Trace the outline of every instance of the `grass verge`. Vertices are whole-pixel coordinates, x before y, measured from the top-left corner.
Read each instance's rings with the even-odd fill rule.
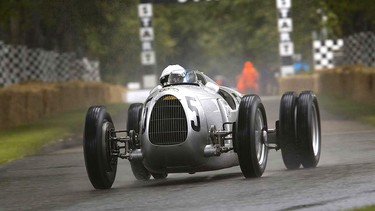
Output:
[[[370,103],[362,102],[358,102],[342,98],[334,97],[333,96],[319,95],[319,101],[320,105],[329,111],[335,114],[336,114],[357,120],[375,126],[375,105]]]
[[[375,211],[375,205],[371,205],[373,206],[369,206],[361,208],[356,208],[352,210],[354,211]]]
[[[44,145],[52,141],[73,136],[81,135],[83,130],[84,122],[87,108],[56,114],[39,120],[32,123],[5,130],[0,130],[0,164],[1,164],[35,153]],[[113,104],[106,106],[108,111],[114,116],[125,109],[126,104]]]

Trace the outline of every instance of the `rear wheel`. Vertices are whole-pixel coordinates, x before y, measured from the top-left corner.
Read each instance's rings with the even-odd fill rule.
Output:
[[[237,151],[241,170],[244,176],[247,178],[261,177],[266,167],[268,156],[268,148],[266,144],[267,130],[267,122],[265,110],[263,105],[258,95],[247,95],[242,98],[239,108],[236,139],[237,139]]]
[[[320,113],[317,99],[314,93],[310,91],[304,91],[299,95],[297,109],[297,134],[298,144],[300,152],[301,162],[304,168],[312,168],[316,167],[320,159],[321,149],[321,134]]]
[[[116,142],[110,142],[110,132],[115,129],[111,118],[104,107],[98,106],[94,106],[89,108],[86,116],[84,132],[84,140],[83,144],[86,169],[90,180],[93,186],[97,189],[110,189],[115,179],[117,168],[117,163],[118,157],[112,155],[112,150],[118,147]]]
[[[143,108],[143,104],[141,103],[133,103],[135,104],[131,104],[128,110],[128,114],[127,125],[128,131],[133,130],[134,130],[138,135],[140,131],[140,122]],[[142,162],[142,161],[137,160],[135,161],[130,161],[131,167],[133,174],[137,180],[149,180],[151,176],[150,172],[145,168]]]
[[[282,158],[285,165],[287,169],[297,169],[300,167],[301,163],[298,149],[296,133],[296,126],[295,121],[296,123],[297,101],[297,94],[294,92],[287,92],[282,96],[280,104],[279,116],[280,132],[280,142]]]

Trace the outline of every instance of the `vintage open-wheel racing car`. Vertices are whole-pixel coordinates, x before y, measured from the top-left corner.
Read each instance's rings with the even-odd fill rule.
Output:
[[[127,130],[116,130],[109,114],[103,106],[93,106],[88,109],[85,122],[83,147],[86,167],[89,178],[93,186],[97,189],[106,189],[111,188],[116,176],[118,158],[128,159],[135,178],[139,180],[148,180],[152,177],[156,179],[165,179],[169,173],[191,173],[216,170],[239,165],[245,178],[261,177],[266,167],[269,149],[281,150],[284,163],[287,169],[310,168],[316,167],[320,159],[321,147],[321,130],[319,108],[316,96],[310,91],[304,91],[298,95],[294,92],[287,92],[282,96],[280,104],[279,119],[275,124],[275,129],[268,129],[265,109],[259,96],[255,95],[242,95],[236,91],[227,87],[219,86],[202,72],[177,69],[164,76],[162,84],[155,88],[144,103],[131,104],[128,110]]]

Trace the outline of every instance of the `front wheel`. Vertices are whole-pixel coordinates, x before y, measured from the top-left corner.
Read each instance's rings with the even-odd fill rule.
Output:
[[[83,145],[86,168],[89,178],[94,188],[99,189],[110,189],[115,179],[117,168],[117,156],[112,155],[112,150],[118,147],[116,142],[110,142],[110,132],[115,129],[111,118],[109,114],[104,107],[100,106],[93,106],[88,109],[85,122]]]
[[[241,170],[243,174],[246,178],[250,178],[261,177],[266,167],[268,156],[268,148],[266,143],[267,133],[267,122],[265,110],[260,98],[256,95],[247,95],[242,98],[239,108],[237,130],[237,151]]]

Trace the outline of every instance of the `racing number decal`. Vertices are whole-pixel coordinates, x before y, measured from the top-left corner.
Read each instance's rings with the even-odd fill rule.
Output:
[[[191,122],[191,126],[193,130],[199,132],[200,130],[200,119],[198,110],[196,106],[192,104],[192,102],[196,102],[195,98],[186,96],[186,101],[187,99],[188,106],[191,111],[196,113],[196,121],[197,119],[196,124],[192,119]]]

